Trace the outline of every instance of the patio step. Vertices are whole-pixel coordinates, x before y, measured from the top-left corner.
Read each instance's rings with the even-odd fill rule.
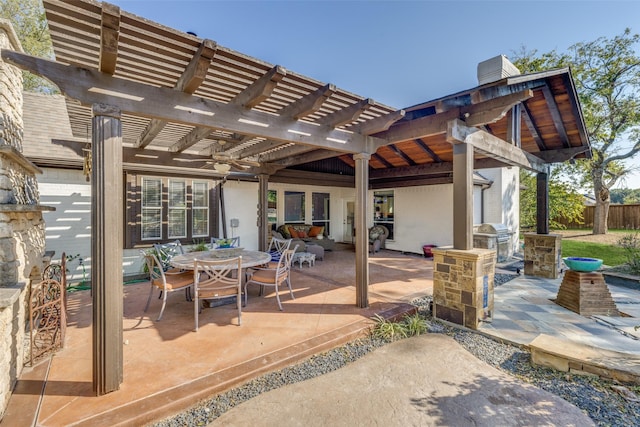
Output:
[[[553,368],[557,370],[579,374],[595,375],[604,378],[617,380],[622,382],[640,384],[640,356],[634,354],[618,352],[594,347],[579,343],[569,341],[540,333],[529,345],[533,363]]]
[[[213,397],[259,376],[297,363],[312,356],[329,350],[366,335],[373,324],[370,319],[364,318],[358,321],[270,353],[224,369],[194,380],[129,403],[102,413],[95,414],[73,425],[80,426],[123,426],[140,425],[165,418],[185,410],[201,400]],[[393,308],[377,313],[386,319],[396,319],[416,311],[415,307],[409,304],[395,304]],[[375,308],[376,304],[372,304],[371,309],[377,312]]]
[[[52,355],[41,361],[33,367],[28,367],[24,369],[12,393],[9,403],[1,420],[2,426],[35,426],[36,424],[50,366]]]

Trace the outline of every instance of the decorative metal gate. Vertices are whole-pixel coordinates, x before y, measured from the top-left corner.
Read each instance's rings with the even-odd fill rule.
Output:
[[[32,367],[34,362],[43,355],[64,347],[64,340],[66,329],[66,290],[65,257],[63,253],[60,275],[54,274],[46,274],[44,280],[38,283],[31,283],[29,297],[30,356],[29,362]]]

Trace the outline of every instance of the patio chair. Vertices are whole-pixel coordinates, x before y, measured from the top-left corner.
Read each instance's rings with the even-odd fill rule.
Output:
[[[164,270],[163,265],[155,254],[148,254],[142,251],[150,277],[150,290],[144,312],[148,310],[151,298],[154,288],[161,290],[162,306],[157,321],[161,320],[166,305],[167,295],[171,292],[187,289],[191,289],[194,280],[193,273],[189,271],[185,272],[178,272],[167,274]]]
[[[281,257],[285,250],[289,249],[292,239],[281,239],[276,237],[272,237],[267,251],[271,256],[271,260],[266,268],[276,268],[279,261]]]
[[[212,237],[211,240],[210,247],[213,249],[227,247],[232,248],[236,248],[240,246],[240,236],[236,237],[226,238]]]
[[[185,253],[180,241],[176,239],[176,241],[163,244],[156,243],[154,245],[158,258],[161,262],[163,266],[164,272],[172,270],[172,266],[170,264],[171,259],[175,256]]]
[[[244,286],[245,306],[247,302],[247,286],[250,284],[256,284],[261,286],[261,289],[266,286],[275,288],[276,298],[280,311],[283,311],[279,296],[279,287],[285,282],[293,299],[295,299],[292,290],[290,279],[290,274],[293,257],[297,247],[296,248],[285,250],[279,260],[276,268],[258,268],[249,276]]]
[[[242,256],[238,257],[221,259],[217,260],[195,260],[193,277],[194,283],[193,299],[194,303],[195,331],[197,332],[199,328],[199,315],[201,311],[200,299],[206,300],[227,298],[235,294],[238,312],[238,325],[241,326],[242,283],[241,276],[242,262]],[[238,274],[234,274],[236,269]]]
[[[177,255],[180,255],[185,253],[184,249],[179,240],[174,240],[176,241],[162,244],[155,243],[154,246],[157,256],[161,263],[164,271],[166,275],[182,274],[185,270],[172,267],[170,263],[172,258]],[[192,299],[190,292],[190,288],[185,289],[185,298],[190,302]],[[160,299],[162,296],[162,291],[159,297]]]

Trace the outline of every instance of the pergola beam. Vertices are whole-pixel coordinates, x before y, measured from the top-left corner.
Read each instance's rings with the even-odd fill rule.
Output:
[[[316,125],[255,110],[246,110],[240,107],[217,101],[179,92],[169,88],[155,87],[129,80],[112,77],[94,70],[88,70],[4,49],[1,54],[4,60],[16,66],[47,78],[56,84],[64,94],[84,105],[99,103],[119,106],[124,114],[155,118],[189,125],[210,127],[212,129],[224,129],[231,132],[305,145],[315,148],[325,148],[343,152],[368,152],[374,144],[379,143],[376,138],[331,128],[325,125]]]
[[[395,145],[392,145],[388,146],[393,152],[410,166],[415,166],[416,162],[412,160],[412,159],[396,146]]]
[[[554,125],[562,143],[564,148],[569,148],[570,146],[569,140],[566,131],[566,129],[562,120],[562,116],[558,108],[558,106],[548,84],[545,84],[542,88],[543,94],[551,115]]]
[[[328,115],[317,121],[319,123],[335,128],[339,126],[351,123],[356,120],[364,112],[375,105],[375,101],[369,98],[367,98]]]
[[[238,154],[238,158],[243,159],[241,158],[251,157],[262,153],[271,149],[274,149],[284,144],[282,142],[269,140],[265,140],[257,143],[240,151]]]
[[[261,162],[274,162],[278,160],[285,159],[289,157],[296,156],[313,150],[313,147],[306,146],[302,145],[295,145],[261,155],[259,158]],[[334,152],[334,156],[338,154]]]
[[[178,79],[174,87],[175,90],[181,91],[186,93],[193,94],[205,79],[210,65],[215,53],[217,46],[215,42],[208,39],[204,39],[191,59],[184,71]],[[151,119],[147,126],[136,141],[135,146],[140,148],[144,148],[152,142],[167,124],[167,121],[156,119]]]
[[[120,30],[120,7],[108,3],[104,3],[101,10],[100,41],[99,66],[100,71],[112,75],[115,73],[117,63],[119,34]]]
[[[177,142],[170,146],[168,151],[173,152],[181,152],[190,147],[194,145],[203,139],[210,135],[213,130],[208,127],[195,127],[187,134],[180,138]]]
[[[263,75],[247,87],[230,101],[230,104],[240,106],[246,109],[250,109],[259,104],[269,97],[278,84],[286,75],[286,70],[282,67],[276,65]]]
[[[444,112],[426,116],[409,121],[397,123],[386,131],[375,134],[375,136],[385,140],[381,145],[387,145],[408,140],[423,138],[447,132],[447,125],[449,121],[465,117],[466,124],[470,126],[477,126],[492,123],[501,119],[510,110],[512,106],[532,97],[533,93],[529,88],[520,92],[510,93],[498,98],[494,98],[466,106],[453,108]]]
[[[547,149],[545,144],[540,135],[540,132],[528,106],[524,102],[521,111],[522,117],[528,129],[540,151],[543,151]]]
[[[322,160],[329,158],[335,157],[338,153],[332,150],[318,149],[320,150],[315,150],[296,155],[289,156],[283,159],[273,162],[278,165],[285,167],[291,166]]]
[[[439,163],[443,162],[443,161],[425,142],[421,139],[419,138],[414,140],[414,141],[418,146],[420,148],[428,155],[431,157],[434,162]]]
[[[397,110],[397,111],[372,119],[360,124],[355,125],[349,128],[352,131],[365,135],[372,135],[376,133],[388,130],[390,126],[405,116],[406,112],[403,110]]]
[[[453,144],[464,143],[472,145],[477,152],[484,154],[490,157],[495,158],[507,164],[520,167],[537,172],[542,172],[547,170],[546,164],[543,160],[484,131],[466,126],[466,124],[460,120],[454,120],[449,124],[449,128],[447,134],[447,140]]]
[[[286,106],[279,111],[279,114],[284,117],[289,117],[297,120],[319,111],[323,104],[329,97],[335,93],[336,89],[335,85],[331,84],[326,85],[321,87],[307,95]]]

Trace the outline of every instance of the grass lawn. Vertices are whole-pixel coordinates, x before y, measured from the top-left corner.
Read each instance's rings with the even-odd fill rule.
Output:
[[[627,262],[624,249],[618,246],[603,244],[582,241],[570,239],[562,239],[562,257],[589,257],[602,259],[604,264],[610,266],[616,266]]]

